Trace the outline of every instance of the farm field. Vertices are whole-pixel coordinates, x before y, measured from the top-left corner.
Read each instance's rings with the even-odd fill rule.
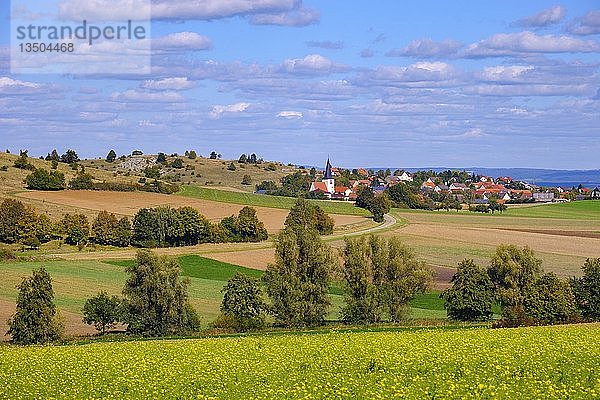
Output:
[[[580,399],[596,398],[600,393],[600,379],[595,371],[600,361],[600,326],[593,325],[542,327],[495,330],[483,329],[437,329],[367,332],[338,332],[303,334],[283,334],[179,340],[100,343],[67,346],[19,347],[0,346],[0,398],[212,398],[233,399],[323,398],[354,399],[398,398],[421,399],[425,398]]]
[[[6,321],[12,315],[17,294],[16,286],[24,276],[30,275],[32,270],[43,265],[52,277],[56,304],[67,321],[67,334],[74,335],[95,333],[93,329],[81,322],[81,311],[86,299],[102,290],[111,295],[120,295],[126,276],[124,267],[131,264],[133,260],[116,260],[103,262],[95,260],[80,260],[78,261],[60,261],[5,263],[0,263],[0,327],[0,341],[9,339],[4,334],[7,329]],[[243,267],[195,255],[177,257],[182,270],[182,276],[190,278],[189,294],[191,302],[200,315],[204,328],[217,317],[222,299],[221,290],[227,280],[239,271],[256,278],[262,277],[263,271]],[[412,317],[418,319],[445,318],[446,314],[441,301],[435,293],[421,296],[417,298],[411,311]],[[333,286],[330,295],[332,303],[331,311],[328,318],[333,321],[338,318],[339,308],[342,304],[342,291],[338,284]]]

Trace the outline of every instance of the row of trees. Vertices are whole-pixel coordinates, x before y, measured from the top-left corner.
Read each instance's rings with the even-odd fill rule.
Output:
[[[83,321],[94,326],[103,334],[114,328],[117,323],[126,324],[128,332],[145,336],[163,336],[173,334],[182,334],[199,331],[200,325],[199,316],[189,302],[188,295],[189,279],[181,279],[179,266],[174,260],[167,258],[160,258],[147,250],[140,250],[133,265],[126,268],[128,276],[122,291],[123,297],[109,296],[103,291],[87,300],[83,309]],[[54,294],[51,277],[43,267],[34,271],[31,277],[24,278],[18,287],[18,294],[15,314],[8,321],[9,329],[8,333],[13,343],[22,344],[45,343],[59,340],[63,336],[64,326],[54,303]]]
[[[91,223],[85,214],[65,214],[62,219],[54,223],[44,214],[38,215],[33,207],[24,205],[21,201],[6,198],[0,206],[0,243],[19,243],[34,248],[53,239],[63,239],[65,243],[82,247],[89,242],[104,245],[123,247],[131,245],[142,247],[160,247],[193,245],[209,242],[259,242],[267,239],[268,234],[264,225],[257,217],[256,210],[250,207],[243,207],[237,215],[224,218],[217,224],[212,224],[193,207],[182,207],[177,209],[167,206],[140,209],[134,217],[132,222],[126,217],[118,218],[112,213],[101,211]],[[326,222],[331,221],[330,231],[334,225],[330,218],[318,226],[329,228]]]
[[[451,280],[452,286],[444,291],[441,296],[445,301],[445,307],[451,319],[466,321],[488,320],[492,317],[494,304],[499,304],[502,317],[499,326],[509,326],[564,323],[581,320],[600,320],[600,258],[588,259],[583,266],[583,276],[579,278],[572,278],[568,281],[561,280],[555,274],[543,272],[541,259],[537,258],[532,250],[527,247],[519,248],[513,245],[501,245],[496,250],[486,269],[467,259],[460,262],[456,273]]]

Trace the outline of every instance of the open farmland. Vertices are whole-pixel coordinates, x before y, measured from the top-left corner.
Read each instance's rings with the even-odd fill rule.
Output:
[[[330,398],[347,399],[422,398],[583,399],[596,398],[600,393],[600,379],[596,373],[600,359],[600,327],[595,325],[507,329],[411,330],[391,332],[336,332],[316,334],[292,334],[240,337],[105,343],[42,347],[0,347],[0,398],[212,398],[231,399]]]

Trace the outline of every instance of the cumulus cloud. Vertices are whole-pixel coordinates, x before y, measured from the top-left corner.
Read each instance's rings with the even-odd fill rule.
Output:
[[[480,80],[491,82],[513,82],[519,80],[527,79],[526,74],[534,69],[534,67],[529,65],[525,66],[521,65],[515,65],[511,66],[501,66],[487,67],[482,71],[476,74]]]
[[[593,89],[591,85],[587,84],[556,85],[550,84],[526,84],[516,85],[494,84],[478,85],[464,87],[464,94],[473,94],[485,96],[499,96],[516,97],[523,96],[527,97],[536,96],[558,96],[581,95],[589,94]]]
[[[557,5],[543,10],[535,14],[522,19],[516,22],[515,25],[523,27],[532,28],[540,28],[559,23],[562,21],[566,14],[566,8]]]
[[[195,86],[195,82],[189,81],[187,77],[175,77],[173,78],[166,78],[159,80],[147,80],[143,82],[140,86],[144,89],[155,90],[184,90],[189,89]]]
[[[591,35],[600,33],[600,10],[597,10],[589,12],[582,17],[576,19],[568,25],[567,30],[568,32],[579,35]]]
[[[411,41],[404,49],[393,49],[386,53],[386,56],[396,57],[403,56],[422,58],[446,57],[454,54],[463,46],[460,42],[453,40],[446,40],[439,42],[434,41],[428,38]]]
[[[320,14],[319,10],[300,7],[287,12],[275,13],[255,14],[249,17],[250,23],[256,25],[268,25],[291,26],[300,27],[318,23],[320,19]]]
[[[451,86],[455,85],[460,77],[460,72],[451,65],[443,62],[418,62],[406,67],[394,66],[380,66],[373,70],[366,71],[360,74],[357,78],[357,83],[366,86],[374,84],[378,85],[394,87],[432,87]]]
[[[298,111],[282,111],[277,114],[278,117],[288,119],[298,119],[303,118],[303,113]]]
[[[194,32],[177,32],[152,40],[152,50],[167,51],[194,50],[206,50],[212,48],[212,43],[210,39]]]
[[[306,42],[307,46],[310,47],[316,47],[326,49],[341,49],[344,47],[344,43],[341,41],[331,41],[328,40],[324,41],[310,41]]]
[[[111,95],[111,100],[120,102],[149,103],[172,103],[181,102],[185,100],[183,96],[176,92],[172,91],[152,92],[137,90],[128,90],[121,92],[116,92]]]
[[[240,102],[235,104],[223,105],[214,105],[210,114],[213,118],[217,118],[221,117],[224,113],[239,113],[243,112],[249,108],[250,103]]]
[[[600,45],[597,41],[579,39],[564,35],[560,36],[554,35],[538,35],[528,31],[523,32],[504,34],[497,34],[486,39],[470,45],[462,52],[463,56],[469,58],[497,57],[504,56],[516,56],[525,54],[540,53],[591,53],[600,51]]]
[[[51,85],[19,80],[8,77],[0,77],[0,94],[5,95],[16,95],[39,94],[48,93],[54,90],[58,90],[58,87]]]
[[[307,74],[327,74],[345,70],[346,67],[336,64],[327,58],[318,54],[310,54],[301,59],[285,59],[281,66],[282,71],[290,73]]]

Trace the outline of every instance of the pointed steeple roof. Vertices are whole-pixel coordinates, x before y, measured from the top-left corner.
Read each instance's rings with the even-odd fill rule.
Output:
[[[333,179],[332,169],[329,158],[328,157],[326,166],[325,171],[323,178],[324,180],[327,179]]]

